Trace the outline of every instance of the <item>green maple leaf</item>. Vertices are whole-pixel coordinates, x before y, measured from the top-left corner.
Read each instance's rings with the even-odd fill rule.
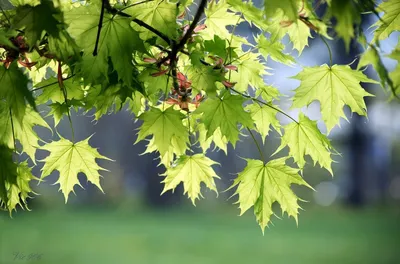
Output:
[[[203,182],[206,186],[208,188],[218,193],[214,180],[214,178],[219,178],[214,171],[211,166],[219,163],[215,162],[202,154],[196,154],[192,156],[183,155],[176,161],[176,165],[171,167],[167,168],[167,171],[162,175],[166,177],[163,181],[164,187],[162,194],[169,190],[174,190],[182,181],[184,188],[184,193],[188,195],[194,205],[196,200],[200,197],[202,197],[201,192],[201,183]]]
[[[96,108],[95,116],[95,120],[99,120],[103,115],[121,110],[125,102],[128,98],[132,96],[133,91],[125,87],[123,87],[119,84],[115,85],[112,85],[104,89],[100,85],[92,86],[87,92],[87,94],[84,100],[86,110],[90,111],[93,107]]]
[[[59,9],[55,8],[53,2],[48,0],[42,0],[39,5],[34,6],[26,5],[18,6],[12,24],[13,28],[23,30],[28,44],[31,49],[41,39],[43,31],[44,31],[51,36],[57,38],[59,35],[59,26],[63,25],[55,18],[61,14]]]
[[[265,105],[261,105],[257,103],[254,103],[247,106],[246,107],[247,110],[249,110],[251,116],[254,121],[254,122],[257,132],[259,132],[261,136],[263,142],[264,144],[265,139],[268,135],[270,130],[270,126],[272,126],[279,134],[280,132],[280,124],[277,118],[276,117],[277,111],[274,109]]]
[[[292,107],[299,108],[308,105],[315,100],[320,101],[320,105],[322,117],[327,127],[328,133],[339,121],[340,117],[347,119],[343,111],[344,105],[348,105],[352,112],[356,112],[360,115],[366,115],[366,106],[363,98],[366,96],[372,96],[360,86],[359,82],[374,83],[378,83],[368,78],[361,72],[356,70],[352,70],[348,65],[335,65],[331,67],[325,64],[321,66],[311,67],[306,67],[293,78],[300,80],[301,84],[295,91]]]
[[[219,36],[215,35],[213,40],[208,40],[204,41],[204,45],[205,51],[206,51],[214,55],[216,55],[223,59],[225,59],[227,56],[226,40],[225,39],[221,39]]]
[[[0,29],[0,45],[2,45],[12,48],[16,49],[15,48],[15,47],[11,41],[10,42],[10,37],[12,37],[12,34],[11,34],[3,29]]]
[[[29,194],[33,193],[32,189],[31,189],[29,184],[32,179],[36,179],[32,174],[27,162],[22,162],[18,164],[14,163],[12,157],[13,151],[5,146],[0,144],[0,208],[2,208],[9,211],[10,215],[14,209],[15,211],[17,204],[24,208],[28,209],[27,204],[27,198],[30,198]]]
[[[378,74],[382,88],[385,88],[387,83],[391,86],[393,86],[389,77],[388,71],[387,70],[383,64],[383,63],[376,48],[372,46],[370,46],[361,56],[359,62],[357,66],[357,69],[359,69],[370,64],[372,65],[375,70]]]
[[[389,57],[398,61],[397,67],[391,72],[389,74],[389,80],[388,84],[390,85],[390,81],[391,81],[392,95],[392,97],[400,95],[400,49],[400,41],[399,41],[397,46],[389,56]]]
[[[305,23],[299,19],[299,17],[295,20],[291,20],[279,9],[269,21],[269,26],[267,30],[271,33],[269,40],[273,43],[277,42],[283,38],[287,34],[290,40],[293,44],[293,48],[297,50],[300,56],[306,46],[308,46],[308,40],[311,36],[310,27]],[[301,6],[302,10],[301,14],[308,18],[308,21],[313,25],[313,29],[326,38],[331,39],[331,38],[327,33],[327,25],[319,20],[319,18],[314,15],[312,7],[308,3],[307,1],[302,1]]]
[[[16,204],[16,197],[11,195],[10,190],[11,186],[17,184],[17,165],[13,161],[12,155],[13,151],[6,146],[0,144],[0,207],[7,210],[12,211],[12,204]]]
[[[94,184],[103,192],[100,182],[100,177],[99,170],[105,170],[96,163],[95,159],[101,159],[110,160],[110,159],[100,154],[96,149],[91,147],[88,142],[90,137],[77,143],[74,143],[66,139],[62,138],[58,141],[54,141],[41,147],[41,149],[49,151],[51,153],[42,161],[45,163],[42,169],[42,173],[41,178],[43,179],[51,174],[55,170],[59,171],[59,177],[56,184],[60,184],[60,189],[64,195],[66,203],[68,200],[69,192],[74,192],[74,186],[78,185],[82,187],[78,179],[78,173],[83,172],[86,176],[87,180]]]
[[[361,17],[360,13],[357,9],[353,0],[336,0],[331,2],[329,12],[335,17],[337,22],[335,26],[335,31],[337,32],[338,36],[342,38],[345,44],[345,47],[348,52],[350,45],[351,38],[354,38],[354,24],[359,25],[361,22]]]
[[[14,6],[28,5],[35,6],[40,4],[40,0],[9,0],[10,3]]]
[[[170,145],[168,150],[164,154],[160,155],[160,164],[162,164],[167,168],[171,167],[172,162],[176,159],[175,158],[185,154],[185,153],[188,148],[188,142],[184,140],[183,140],[175,135],[173,135],[171,139]],[[143,154],[149,153],[156,152],[158,151],[158,147],[155,143],[155,139],[153,136],[149,142],[144,153],[143,151]]]
[[[242,22],[242,20],[240,16],[232,12],[228,11],[230,7],[225,0],[222,0],[217,3],[212,1],[205,10],[206,19],[204,24],[208,27],[204,31],[204,35],[208,34],[209,38],[207,39],[212,39],[215,34],[224,39],[231,39],[231,34],[225,27],[238,24]]]
[[[152,74],[157,72],[160,70],[146,69],[142,71],[141,71],[138,78],[142,83],[143,81],[146,91],[146,93],[151,101],[155,103],[156,102],[157,102],[159,98],[161,93],[165,94],[172,86],[172,79],[169,75],[165,74],[160,76],[153,77]]]
[[[36,88],[41,88],[42,92],[36,99],[37,104],[43,104],[50,100],[53,103],[64,103],[65,101],[64,95],[59,85],[58,81],[56,77],[52,77],[45,80],[35,85]],[[81,100],[84,98],[84,90],[82,87],[81,82],[74,78],[70,78],[63,81],[64,87],[67,93],[67,99],[72,100],[72,99]]]
[[[0,100],[0,145],[4,145],[9,148],[12,149],[14,148],[14,144],[12,131],[12,127],[10,115],[10,109],[7,103],[3,101]]]
[[[82,6],[65,13],[65,19],[68,25],[68,32],[76,41],[78,45],[84,52],[82,59],[79,65],[82,76],[85,80],[85,83],[98,83],[99,80],[107,79],[109,68],[108,60],[110,56],[114,69],[117,71],[119,80],[121,80],[128,86],[132,86],[133,81],[134,67],[132,63],[132,55],[134,51],[140,50],[144,50],[143,41],[141,41],[137,33],[130,25],[131,19],[119,16],[114,16],[111,14],[105,14],[104,17],[96,56],[93,56],[97,35],[100,10],[97,6]]]
[[[153,135],[154,139],[154,143],[157,147],[160,154],[162,156],[169,150],[171,143],[172,138],[175,136],[180,140],[187,142],[188,138],[188,129],[183,125],[182,120],[186,117],[180,111],[174,110],[172,106],[167,108],[163,110],[153,107],[148,111],[143,113],[137,118],[144,121],[141,126],[136,143],[144,139],[149,135]]]
[[[323,167],[333,174],[331,166],[332,161],[331,156],[331,151],[332,147],[328,138],[320,132],[317,126],[317,122],[311,120],[300,112],[298,123],[293,122],[283,127],[284,131],[284,135],[281,139],[281,144],[275,153],[280,151],[287,146],[289,147],[289,156],[294,158],[294,161],[299,165],[300,169],[304,169],[305,161],[304,156],[308,155],[314,160],[314,167],[317,162]]]
[[[373,42],[386,39],[392,32],[400,30],[400,2],[397,0],[390,0],[386,1],[382,1],[380,5],[378,6],[378,10],[382,10],[386,13],[372,26],[377,27],[374,33]]]
[[[49,53],[53,55],[59,60],[66,61],[70,60],[71,57],[78,58],[79,54],[79,48],[72,37],[69,35],[67,31],[63,30],[64,31],[60,31],[57,37],[51,36],[48,37],[48,45]]]
[[[197,129],[199,133],[198,137],[198,141],[204,153],[210,148],[212,142],[213,144],[214,142],[214,147],[213,151],[217,148],[224,151],[224,152],[227,156],[227,149],[228,141],[225,136],[223,136],[221,132],[220,127],[218,127],[210,137],[207,137],[207,130],[204,124],[200,123],[199,125],[198,123]]]
[[[245,2],[240,0],[227,0],[227,3],[230,4],[235,11],[242,13],[242,14],[247,22],[254,25],[259,28],[265,31],[268,27],[268,23],[266,21],[265,16],[263,11],[258,8],[254,6],[252,1]]]
[[[237,82],[235,89],[241,92],[244,92],[248,90],[248,86],[256,87],[260,86],[264,84],[263,75],[267,74],[266,71],[267,67],[260,62],[259,57],[258,59],[259,54],[255,53],[247,53],[239,57],[240,59],[236,62],[232,63],[238,68],[237,71],[231,71],[231,82]]]
[[[392,96],[397,96],[397,98],[400,94],[400,66],[397,66],[394,71],[390,72],[389,75],[390,78],[393,82],[393,92]]]
[[[177,31],[178,25],[176,21],[178,13],[178,9],[176,3],[172,3],[168,1],[160,0],[151,1],[125,9],[124,12],[128,13],[133,17],[138,19],[142,21],[173,39],[177,38]],[[138,31],[142,31],[140,36],[143,40],[147,40],[157,35],[146,29],[144,29],[137,25],[136,28]]]
[[[10,107],[11,111],[15,116],[17,121],[21,123],[26,110],[25,98],[33,108],[36,109],[35,102],[31,92],[28,89],[28,78],[24,74],[18,67],[16,61],[11,63],[8,69],[4,66],[0,66],[0,81],[1,85],[0,94],[0,100],[5,100]]]
[[[243,102],[246,100],[241,96],[232,95],[228,92],[225,92],[222,98],[209,98],[198,107],[195,113],[202,113],[201,119],[207,130],[206,138],[211,137],[218,127],[220,129],[222,135],[235,146],[236,143],[239,138],[239,133],[238,124],[241,124],[246,127],[250,128],[254,125],[250,114],[243,109]]]
[[[390,55],[388,57],[392,59],[397,60],[399,63],[400,61],[400,37],[397,44],[397,45]]]
[[[285,16],[287,16],[290,21],[295,21],[295,23],[297,23],[298,13],[300,9],[299,7],[301,2],[298,0],[265,0],[264,2],[264,6],[267,17],[271,17],[275,15],[276,13],[277,12],[282,11]]]
[[[214,68],[210,66],[200,65],[202,64],[198,65],[199,66],[189,68],[187,74],[188,74],[188,78],[192,81],[192,88],[196,90],[197,92],[204,91],[209,95],[216,95],[216,91],[218,90],[216,83],[217,81],[221,81],[223,80],[223,76],[220,71],[213,69]]]
[[[31,193],[36,194],[32,190],[30,186],[31,180],[36,179],[37,181],[37,178],[33,176],[31,170],[28,166],[27,162],[24,162],[17,165],[17,174],[16,183],[10,185],[8,193],[9,198],[7,207],[10,213],[15,210],[17,205],[20,205],[21,208],[25,208],[29,210],[27,206],[27,198],[32,198],[29,196]]]
[[[260,97],[267,102],[273,101],[271,100],[276,99],[277,99],[278,101],[280,93],[278,89],[272,86],[268,85],[263,85],[259,87],[258,87],[256,91],[256,97],[262,96]]]
[[[131,112],[136,116],[139,116],[141,113],[145,111],[145,101],[146,101],[143,95],[139,92],[135,91],[133,94],[133,99],[129,98],[127,98],[128,102],[128,107]]]
[[[15,135],[16,139],[21,143],[22,147],[22,151],[26,153],[30,157],[34,164],[36,164],[35,159],[36,150],[39,148],[38,142],[40,139],[37,134],[33,129],[35,126],[39,126],[47,128],[51,131],[51,129],[44,119],[40,115],[39,113],[28,107],[24,116],[22,124],[18,123],[14,123]]]
[[[282,43],[277,41],[273,42],[268,39],[263,35],[260,35],[256,40],[259,51],[266,59],[269,55],[273,60],[286,64],[291,64],[295,63],[295,62],[294,58],[290,55],[289,54],[285,54],[283,51],[285,47]]]
[[[247,165],[242,172],[239,173],[233,184],[229,189],[238,186],[236,192],[241,215],[254,205],[254,212],[258,223],[263,231],[270,221],[270,218],[273,213],[272,206],[275,202],[279,203],[283,214],[285,212],[297,221],[299,207],[298,202],[299,199],[293,192],[290,187],[291,184],[303,185],[312,188],[298,173],[298,169],[290,167],[285,164],[285,158],[281,158],[270,161],[266,164],[260,160],[246,159]]]
[[[64,116],[70,112],[70,108],[67,104],[63,103],[53,103],[49,105],[51,109],[48,114],[48,116],[52,116],[54,120],[54,126],[57,127],[59,123],[63,118]]]

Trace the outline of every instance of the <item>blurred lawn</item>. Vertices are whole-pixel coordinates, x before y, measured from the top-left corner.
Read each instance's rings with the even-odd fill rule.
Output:
[[[298,228],[293,219],[274,220],[274,225],[267,229],[263,237],[251,213],[239,218],[230,211],[203,212],[199,210],[185,212],[173,210],[161,212],[140,212],[81,210],[70,212],[62,212],[45,209],[36,209],[32,212],[15,214],[13,219],[9,219],[5,214],[0,215],[0,264],[23,263],[72,264],[115,264],[135,263],[139,264],[176,263],[194,264],[201,263],[249,263],[253,264],[264,263],[320,263],[324,264],[335,263],[369,263],[373,264],[400,263],[400,219],[397,213],[386,210],[370,210],[354,211],[332,208],[328,209],[312,209],[301,213]],[[42,261],[13,260],[15,251],[26,255],[38,253],[43,254]]]

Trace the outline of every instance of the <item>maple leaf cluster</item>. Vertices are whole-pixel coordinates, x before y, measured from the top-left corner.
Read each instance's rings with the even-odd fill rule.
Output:
[[[0,17],[0,208],[12,212],[18,207],[27,208],[27,199],[35,194],[31,187],[32,181],[44,181],[54,170],[59,172],[57,182],[66,202],[76,186],[82,186],[77,177],[80,172],[102,192],[100,172],[107,170],[97,164],[96,159],[110,160],[89,144],[90,136],[80,142],[75,140],[71,109],[89,114],[96,120],[107,114],[127,109],[141,122],[136,142],[148,141],[145,153],[158,152],[160,164],[166,168],[163,175],[164,192],[173,191],[180,183],[193,204],[202,196],[202,186],[218,193],[216,179],[220,179],[213,167],[220,164],[209,158],[209,153],[217,149],[227,152],[229,143],[233,148],[247,133],[252,139],[260,155],[259,159],[246,159],[247,165],[237,176],[230,188],[234,188],[241,214],[253,207],[257,221],[263,230],[271,221],[273,203],[279,203],[282,211],[297,221],[300,198],[292,191],[291,185],[295,184],[313,188],[302,178],[302,171],[308,165],[306,156],[333,175],[332,156],[336,152],[328,136],[346,116],[343,109],[346,105],[352,112],[366,117],[367,110],[364,98],[372,95],[362,87],[363,83],[380,84],[394,99],[400,95],[400,66],[389,72],[382,62],[380,44],[394,32],[400,30],[400,2],[396,0],[383,1],[377,6],[375,1],[340,0],[336,1],[264,0],[262,8],[257,6],[250,0],[180,1],[78,1],[25,0],[12,2],[12,9],[1,8]],[[267,77],[274,70],[266,66],[267,59],[290,66],[297,64],[296,53],[299,57],[309,44],[309,39],[317,35],[323,40],[330,58],[329,64],[303,67],[294,77],[299,83],[291,97],[282,96],[279,88],[270,84]],[[354,40],[364,49],[355,70],[348,65],[334,65],[329,42],[332,38],[343,39],[347,51]],[[372,41],[361,28],[362,15],[373,13],[380,18],[373,26]],[[279,135],[280,144],[269,160],[264,157],[264,144],[272,135]],[[321,120],[312,120],[301,111],[314,102],[320,102]],[[35,131],[36,125],[54,131],[59,138],[53,141],[41,139]],[[56,130],[63,119],[71,125],[71,139],[63,138]],[[256,28],[254,36],[246,38],[236,32],[237,26],[246,24]],[[293,117],[278,105],[280,100],[290,100],[292,109],[300,110],[298,117]],[[371,64],[379,76],[379,81],[368,78],[363,72],[363,68]],[[399,43],[388,56],[393,60],[400,61],[400,48]],[[30,168],[39,164],[43,164],[40,177],[34,177]],[[42,161],[35,158],[38,148],[49,153]],[[55,122],[49,126],[38,106]],[[325,6],[323,15],[315,11],[321,3]],[[27,160],[20,162],[19,154],[27,154]],[[261,136],[261,145],[257,139],[255,133]],[[293,166],[286,165],[287,160],[292,160]],[[286,36],[291,44],[283,40]],[[326,133],[320,131],[324,125]]]

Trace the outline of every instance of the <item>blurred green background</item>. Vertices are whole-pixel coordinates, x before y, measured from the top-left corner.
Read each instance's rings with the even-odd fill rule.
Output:
[[[351,210],[336,207],[330,208],[313,207],[301,212],[298,228],[293,219],[287,219],[286,215],[282,220],[275,219],[263,236],[251,213],[238,218],[237,211],[203,205],[196,208],[174,209],[155,211],[142,208],[127,210],[124,206],[117,208],[101,209],[66,206],[62,211],[52,208],[44,208],[33,212],[21,213],[13,220],[1,214],[0,264],[18,263],[65,264],[95,263],[99,264],[152,263],[255,263],[364,263],[400,263],[400,232],[399,228],[400,210],[382,208]],[[31,254],[41,254],[41,261],[31,255],[32,261],[27,260]],[[27,256],[25,260],[15,259],[23,254]]]

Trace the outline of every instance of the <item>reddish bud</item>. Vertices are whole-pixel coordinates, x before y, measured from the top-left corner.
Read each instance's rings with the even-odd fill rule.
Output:
[[[160,76],[166,74],[168,72],[168,68],[167,70],[163,70],[158,72],[152,73],[151,76],[154,77]]]
[[[225,80],[223,81],[222,82],[222,83],[225,87],[230,88],[231,88],[238,82],[230,82],[226,80]]]
[[[144,58],[143,61],[149,63],[155,63],[158,61],[154,58]]]
[[[183,19],[186,13],[186,11],[183,11],[181,15],[178,16],[178,19]]]
[[[175,104],[179,104],[179,101],[175,99],[172,98],[168,98],[166,101],[166,103],[174,105]]]
[[[229,70],[237,71],[238,70],[237,66],[233,65],[225,65],[224,67]]]
[[[208,27],[204,24],[200,25],[199,25],[195,27],[194,32],[196,33],[205,29],[206,28]]]

